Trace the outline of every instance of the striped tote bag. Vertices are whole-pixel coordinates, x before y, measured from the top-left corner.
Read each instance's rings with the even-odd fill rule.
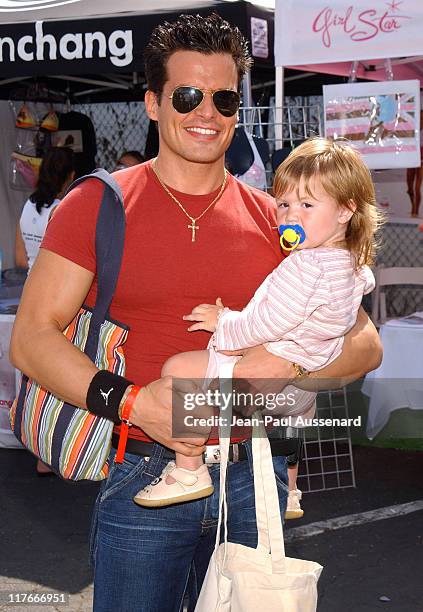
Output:
[[[101,480],[109,474],[107,460],[110,448],[113,422],[65,402],[23,374],[19,392],[10,412],[11,427],[15,435],[26,448],[45,463],[56,473],[66,479],[75,480]],[[95,178],[103,182],[104,189],[96,226],[96,253],[98,288],[96,302],[93,310],[83,305],[77,315],[63,333],[74,345],[87,354],[99,369],[106,369],[120,375],[126,373],[123,346],[127,338],[128,327],[109,318],[109,309],[118,278],[123,250],[125,227],[125,216],[120,188],[114,179],[104,170],[100,169],[90,175],[80,178],[71,185],[70,190],[88,178]]]

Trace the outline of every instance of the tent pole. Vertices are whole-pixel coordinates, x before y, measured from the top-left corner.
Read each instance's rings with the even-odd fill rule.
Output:
[[[25,76],[23,77],[16,77],[4,79],[0,80],[0,85],[3,85],[11,83],[18,82],[29,79],[34,78],[30,76]]]
[[[245,107],[252,107],[253,103],[251,83],[251,73],[249,69],[245,74],[243,78],[242,85],[242,96],[243,100],[242,105]]]
[[[116,89],[129,90],[131,86],[129,83],[125,85],[117,83],[112,83],[108,81],[75,76],[65,75],[67,76],[57,75],[50,75],[50,78],[55,79],[70,81],[92,85],[97,85],[101,87],[105,87],[109,88],[111,86]]]
[[[350,72],[349,81],[347,82],[353,83],[351,82],[356,82],[357,75],[358,61],[356,60],[355,59],[352,63]]]
[[[284,92],[284,66],[276,66],[276,74],[275,97],[275,149],[279,149],[283,147],[283,114]]]
[[[392,81],[394,79],[392,67],[392,63],[390,58],[386,58],[384,63],[385,65],[385,69],[386,77],[388,81]]]
[[[252,90],[251,77],[251,72],[248,70],[244,75],[242,83],[242,107],[244,107],[243,114],[243,122],[248,129],[253,122],[251,117],[252,113],[249,109],[253,106]]]

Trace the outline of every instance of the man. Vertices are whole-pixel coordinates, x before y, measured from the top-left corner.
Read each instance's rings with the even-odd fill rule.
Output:
[[[115,174],[124,194],[127,221],[125,245],[120,276],[111,309],[112,318],[125,322],[131,328],[125,348],[128,380],[113,378],[121,392],[109,399],[116,417],[132,381],[144,386],[137,395],[129,418],[133,425],[123,464],[112,463],[116,450],[112,448],[109,477],[102,485],[94,513],[91,546],[95,570],[94,610],[99,611],[169,612],[180,610],[187,586],[192,610],[213,549],[218,511],[218,464],[209,466],[216,492],[208,499],[156,509],[138,507],[131,501],[136,492],[160,474],[174,449],[189,456],[203,453],[204,440],[174,440],[171,434],[171,380],[158,380],[164,360],[177,352],[206,347],[208,333],[188,334],[182,317],[198,302],[207,302],[219,295],[230,308],[240,308],[250,299],[259,284],[281,259],[274,223],[272,198],[236,181],[224,171],[224,153],[230,143],[237,119],[241,78],[250,65],[246,44],[239,31],[215,15],[207,18],[182,15],[177,22],[156,28],[146,51],[146,75],[148,86],[145,101],[148,116],[159,124],[160,152],[155,160]],[[101,413],[99,381],[111,380],[68,342],[61,333],[84,302],[92,306],[95,287],[94,232],[101,191],[94,179],[73,190],[61,205],[51,223],[39,257],[23,294],[12,343],[12,359],[16,366],[71,403]],[[257,545],[251,465],[251,444],[238,445],[239,460],[229,466],[229,539],[251,546]],[[380,350],[374,330],[363,313],[358,324],[346,339],[342,356],[319,375],[352,380],[379,363]],[[235,369],[237,377],[293,377],[293,365],[270,354],[262,346],[248,351]],[[283,514],[286,501],[286,457],[273,456]]]

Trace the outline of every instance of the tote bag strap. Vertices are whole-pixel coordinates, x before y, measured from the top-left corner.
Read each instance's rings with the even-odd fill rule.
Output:
[[[271,552],[272,569],[274,573],[285,573],[285,552],[282,523],[276,481],[273,465],[270,445],[265,428],[262,422],[253,426],[253,438],[252,442],[255,497],[258,538],[258,547],[264,547]],[[252,416],[257,424],[261,419],[261,412],[257,412]]]
[[[225,547],[224,558],[226,558],[227,533],[227,511],[226,478],[229,452],[232,411],[232,403],[228,401],[228,405],[224,412],[220,410],[219,417],[219,437],[220,459],[220,484],[219,513],[218,522],[215,545],[215,551],[218,547],[220,542],[220,537],[222,521],[224,526],[224,541]],[[220,391],[221,395],[231,397],[232,393],[232,376],[235,363],[227,362],[220,365],[219,376]]]
[[[122,195],[120,187],[113,177],[105,169],[97,169],[92,173],[79,178],[68,188],[67,193],[88,179],[95,179],[101,181],[104,185],[104,189],[97,219],[95,244],[96,254],[96,262],[98,285],[96,300],[91,319],[86,343],[84,351],[91,360],[95,362],[101,325],[107,317],[116,286],[120,270],[124,243],[126,221]]]
[[[276,481],[273,466],[270,445],[264,425],[261,421],[260,411],[253,414],[254,421],[252,446],[253,450],[253,463],[256,515],[258,538],[257,549],[271,550],[272,567],[274,573],[285,573],[285,554],[282,524],[279,505]],[[232,412],[232,402],[226,402],[228,406],[220,418],[219,436],[221,460],[220,465],[220,485],[219,516],[215,547],[215,551],[219,545],[222,522],[224,526],[224,563],[226,559],[227,543],[227,508],[226,479],[229,449]],[[232,398],[232,378],[235,362],[228,362],[221,365],[219,372],[220,386],[220,392],[228,398]]]

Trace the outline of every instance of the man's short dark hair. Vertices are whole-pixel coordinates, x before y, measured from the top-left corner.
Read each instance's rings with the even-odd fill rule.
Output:
[[[226,53],[232,56],[238,72],[238,86],[240,86],[244,74],[252,65],[252,60],[249,53],[247,41],[238,28],[231,25],[217,14],[214,13],[206,17],[198,15],[180,15],[177,21],[171,23],[165,22],[154,29],[144,53],[145,65],[145,72],[148,89],[157,94],[160,100],[164,85],[168,78],[166,69],[169,56],[178,51],[194,51],[206,54]]]

